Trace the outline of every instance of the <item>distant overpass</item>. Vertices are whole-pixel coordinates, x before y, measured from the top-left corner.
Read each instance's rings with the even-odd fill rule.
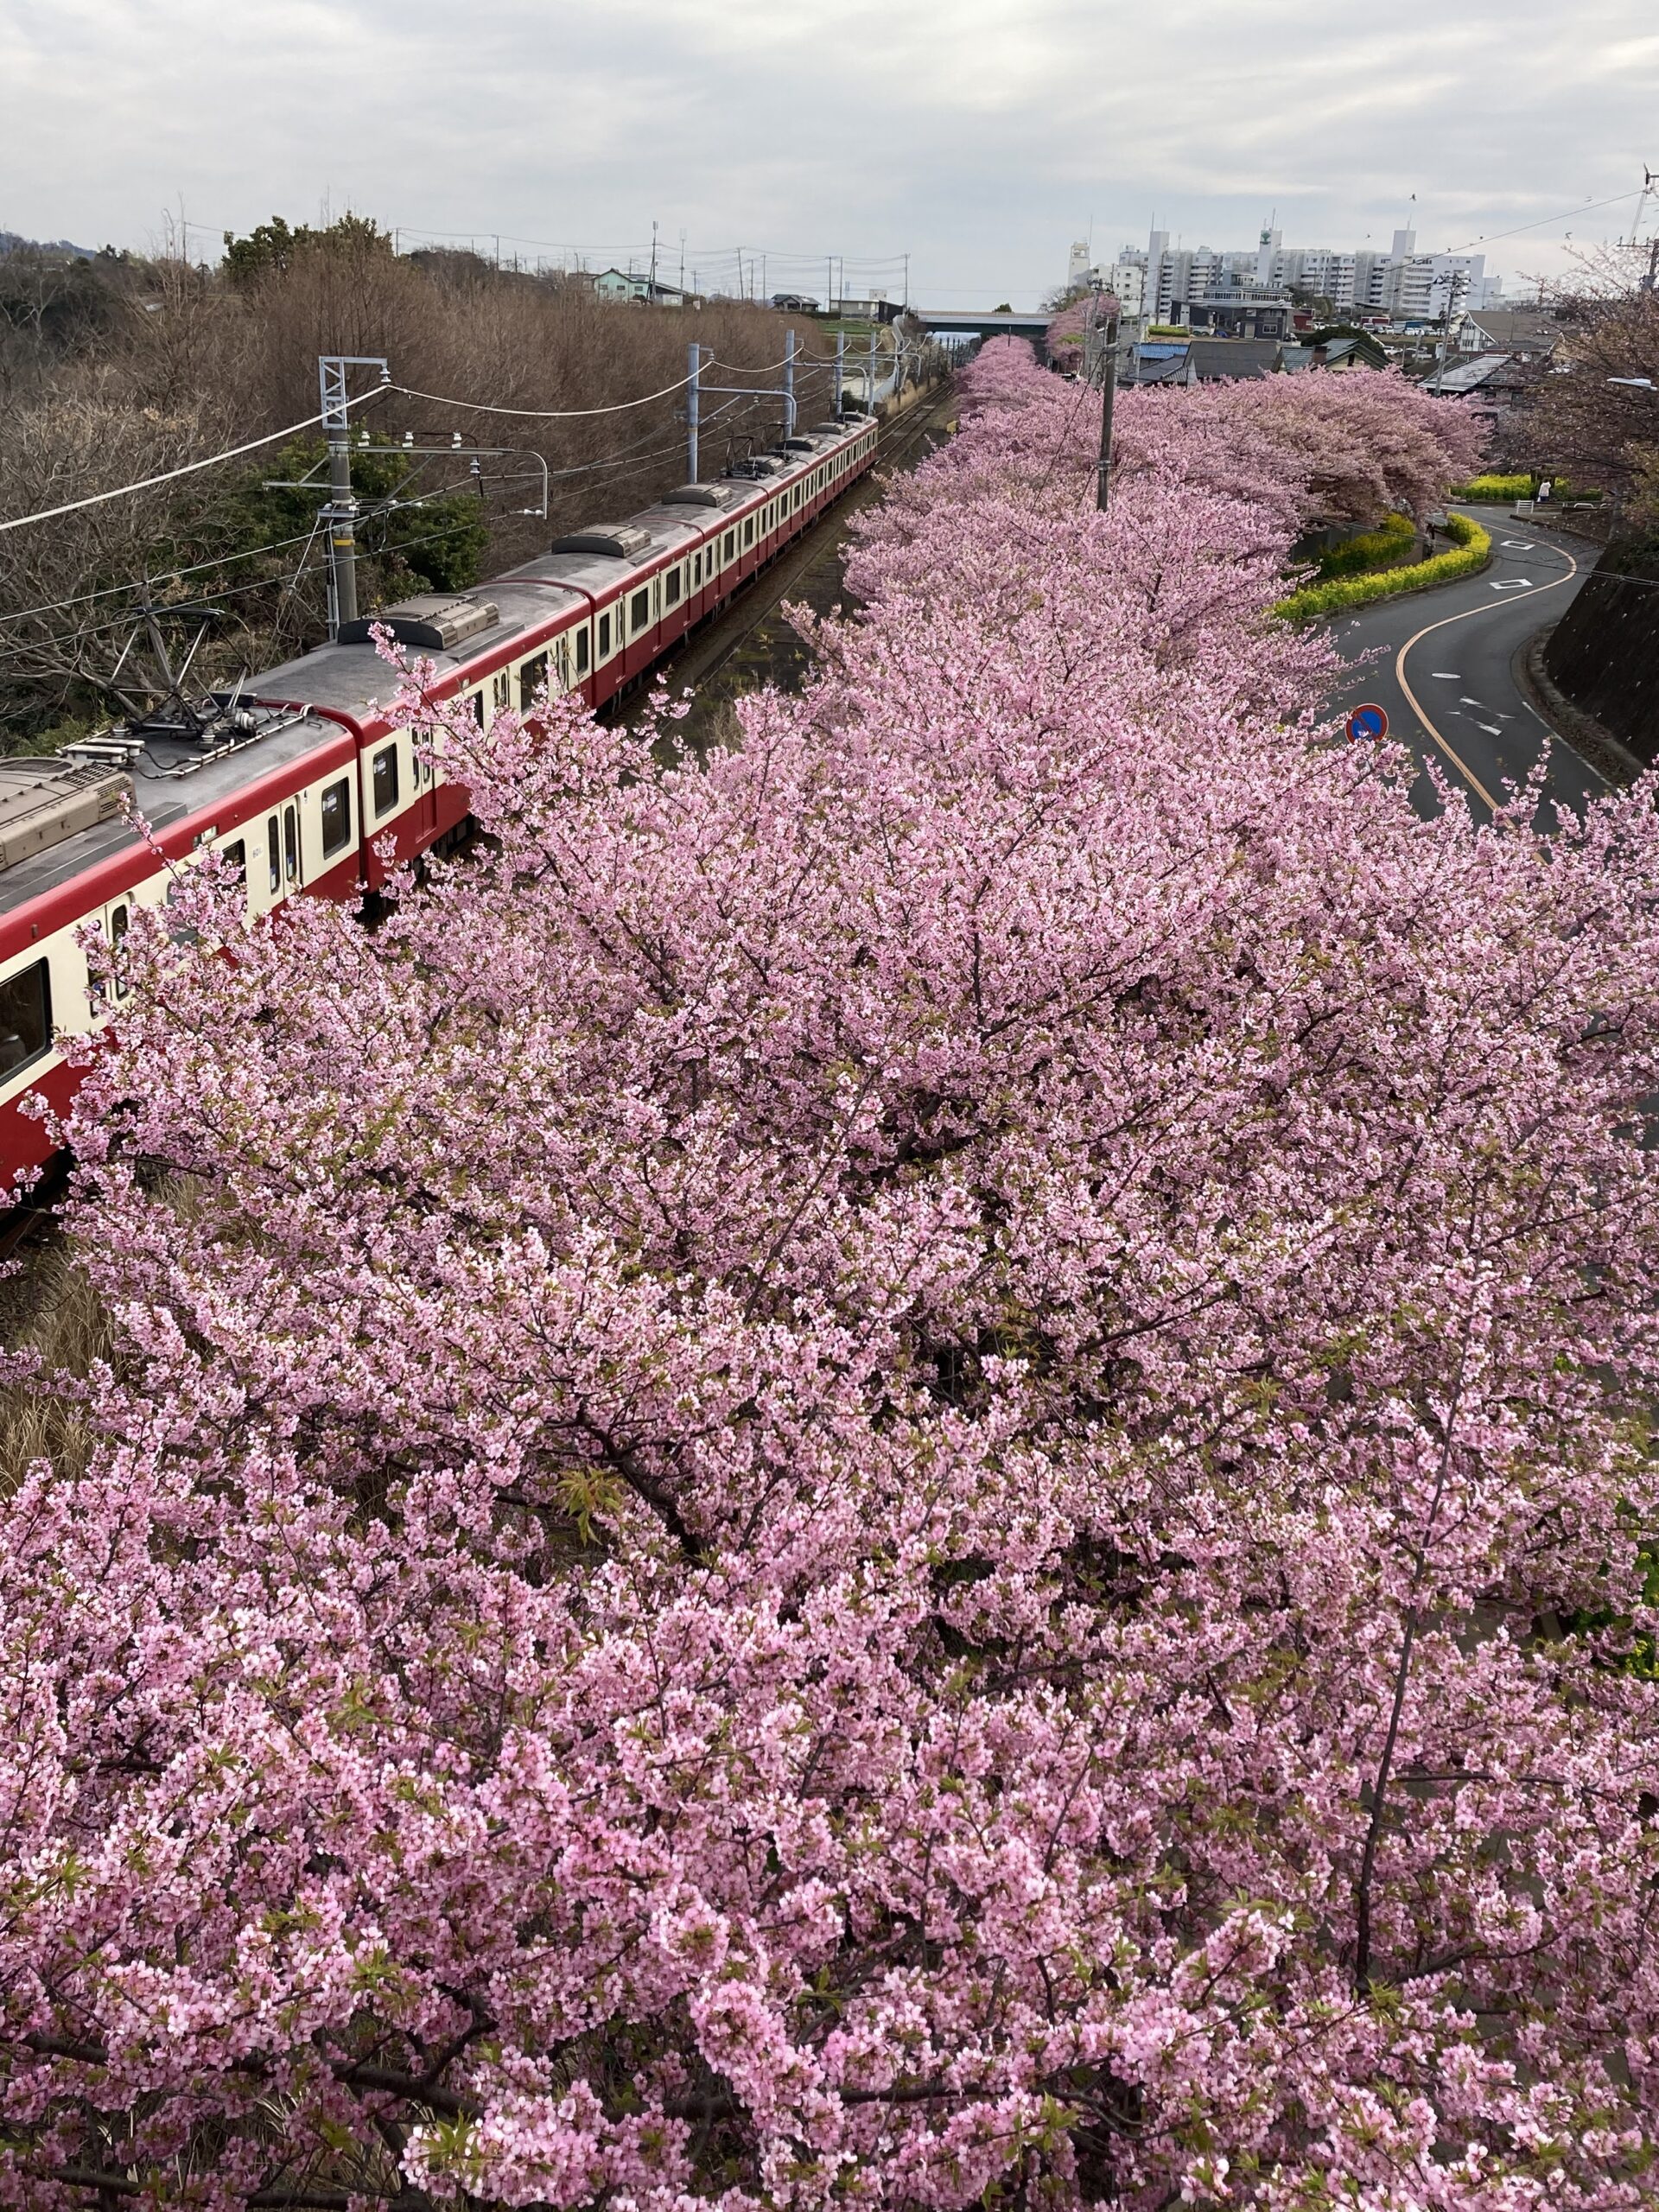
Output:
[[[982,336],[1011,335],[1041,341],[1052,317],[1039,311],[1028,314],[975,312],[964,309],[928,310],[913,308],[910,312],[931,333],[939,336]]]

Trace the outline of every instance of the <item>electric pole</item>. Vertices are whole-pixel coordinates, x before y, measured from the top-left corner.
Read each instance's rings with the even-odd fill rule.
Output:
[[[1119,315],[1117,302],[1114,299],[1106,326],[1101,371],[1102,423],[1096,477],[1096,505],[1097,512],[1106,512],[1109,504]]]
[[[702,346],[694,340],[688,348],[689,382],[687,388],[687,407],[689,482],[694,484],[699,481],[700,456],[699,452]]]
[[[322,512],[329,534],[331,589],[330,638],[337,638],[341,626],[357,620],[355,524],[358,509],[351,482],[347,372],[352,365],[378,367],[383,387],[391,383],[389,365],[385,357],[341,357],[319,356],[320,413],[327,444],[330,499]]]

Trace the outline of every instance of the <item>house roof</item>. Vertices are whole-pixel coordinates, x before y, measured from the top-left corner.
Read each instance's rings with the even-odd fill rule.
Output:
[[[1286,344],[1281,352],[1281,365],[1287,373],[1300,373],[1319,368],[1330,369],[1351,367],[1357,362],[1370,366],[1370,356],[1379,351],[1369,341],[1356,334],[1316,343]]]
[[[1468,319],[1492,346],[1515,351],[1550,350],[1558,341],[1561,332],[1559,323],[1549,315],[1536,308],[1493,309],[1475,310]]]
[[[1514,356],[1506,352],[1490,352],[1452,360],[1426,380],[1425,388],[1437,393],[1452,395],[1469,392],[1486,385]]]
[[[1188,365],[1199,381],[1239,378],[1259,378],[1278,369],[1284,347],[1277,339],[1232,340],[1195,338],[1189,347]]]

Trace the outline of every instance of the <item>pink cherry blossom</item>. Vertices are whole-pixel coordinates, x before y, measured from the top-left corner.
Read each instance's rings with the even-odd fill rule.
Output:
[[[1659,1740],[1644,1577],[1659,1506],[1646,1411],[1659,1387],[1659,1156],[1640,1141],[1659,1077],[1659,817],[1645,785],[1542,840],[1529,791],[1490,825],[1411,812],[1398,758],[1344,747],[1319,714],[1330,648],[1267,613],[1305,518],[1456,474],[1465,433],[1390,378],[1329,383],[1322,428],[1258,388],[1126,395],[1112,512],[1092,511],[1090,396],[993,346],[966,373],[963,431],[861,525],[858,617],[818,627],[815,683],[742,702],[742,748],[653,773],[639,740],[558,703],[480,734],[406,684],[405,716],[461,755],[488,841],[369,930],[321,905],[250,933],[210,869],[124,940],[133,1014],[88,1060],[68,1230],[115,1322],[118,1353],[82,1387],[87,1464],[33,1471],[0,1519],[5,1916],[0,1923],[0,2202],[44,2212],[92,2203],[694,2207],[1351,2204],[1370,2212],[1630,2212],[1651,2201],[1659,2068]]]

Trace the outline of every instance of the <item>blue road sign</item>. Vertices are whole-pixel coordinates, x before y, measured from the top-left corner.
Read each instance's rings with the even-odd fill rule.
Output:
[[[1354,709],[1347,717],[1346,729],[1349,739],[1378,741],[1386,736],[1389,727],[1389,719],[1385,709],[1380,705],[1366,703]]]

